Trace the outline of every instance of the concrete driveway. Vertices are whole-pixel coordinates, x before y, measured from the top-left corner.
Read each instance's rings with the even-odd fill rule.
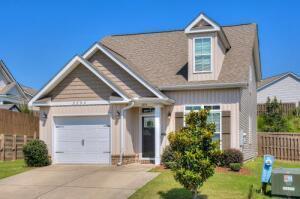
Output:
[[[158,173],[146,172],[154,166],[148,165],[133,164],[119,167],[114,167],[86,165],[54,165],[42,168],[35,169],[7,178],[0,180],[0,199],[32,199],[36,198],[47,199],[103,199],[118,199],[127,198],[139,188],[158,175]]]

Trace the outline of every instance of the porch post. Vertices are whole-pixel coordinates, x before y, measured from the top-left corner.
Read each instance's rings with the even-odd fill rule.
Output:
[[[160,165],[160,146],[161,140],[160,142],[161,136],[161,107],[157,105],[156,107],[155,105],[155,165]]]

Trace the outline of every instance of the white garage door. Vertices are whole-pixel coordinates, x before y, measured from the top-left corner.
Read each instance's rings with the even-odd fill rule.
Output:
[[[83,117],[54,117],[55,125],[55,146],[54,150],[55,154],[55,163],[89,163],[110,164],[110,137],[109,116],[85,116]]]

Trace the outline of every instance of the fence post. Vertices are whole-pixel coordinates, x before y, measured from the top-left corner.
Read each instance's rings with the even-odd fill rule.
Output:
[[[33,137],[33,139],[36,139],[37,138],[37,134],[35,130]]]
[[[27,135],[24,135],[23,143],[23,147],[27,142]]]
[[[4,146],[4,142],[5,138],[4,140],[4,134],[0,134],[0,160],[3,161],[5,160],[5,155],[4,155],[5,153],[4,148],[5,150]]]
[[[12,154],[12,159],[15,160],[17,159],[17,146],[16,139],[16,135],[15,133],[12,137],[13,139],[12,146],[13,156]]]

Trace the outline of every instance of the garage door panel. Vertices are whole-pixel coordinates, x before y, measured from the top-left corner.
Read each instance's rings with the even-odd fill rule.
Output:
[[[55,159],[57,163],[94,163],[109,164],[110,156],[110,136],[109,119],[107,116],[101,117],[90,116],[86,117],[59,117],[54,119],[56,128],[55,139]]]
[[[77,141],[60,142],[58,140],[57,145],[56,152],[63,152],[65,153],[70,152],[74,152],[72,153],[76,152],[78,153],[82,151],[82,146],[81,142]]]

